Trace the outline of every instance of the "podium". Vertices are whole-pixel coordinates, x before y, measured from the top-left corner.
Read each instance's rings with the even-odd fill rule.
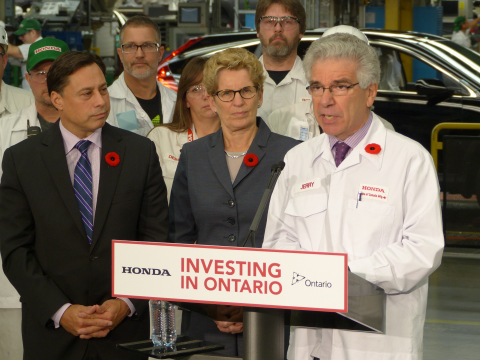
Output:
[[[160,299],[174,302],[183,308],[212,316],[216,306],[230,305],[243,307],[243,324],[244,360],[282,360],[284,356],[284,325],[314,328],[326,328],[381,333],[385,332],[385,312],[386,296],[383,290],[347,270],[347,254],[305,252],[261,249],[218,247],[212,246],[120,241],[114,240],[112,246],[112,296],[149,299]],[[147,339],[144,344],[119,344],[121,348],[138,351],[159,358],[175,358],[189,360],[227,360],[240,358],[201,353],[175,352],[153,355]],[[215,344],[205,344],[199,351],[207,351],[209,346],[214,350]]]

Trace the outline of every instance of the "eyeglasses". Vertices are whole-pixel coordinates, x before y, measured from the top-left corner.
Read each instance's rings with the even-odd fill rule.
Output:
[[[313,96],[315,97],[319,97],[323,95],[326,88],[327,89],[328,89],[332,95],[337,96],[342,96],[347,95],[349,89],[354,87],[354,86],[359,84],[360,83],[356,83],[349,86],[343,85],[342,84],[338,85],[333,85],[329,87],[324,87],[317,85],[311,85],[307,87],[306,88],[309,93]]]
[[[293,30],[299,22],[299,19],[295,17],[289,16],[278,17],[272,16],[264,16],[259,19],[260,24],[265,30],[269,30],[274,29],[277,23],[280,23],[281,27],[285,30]]]
[[[32,78],[35,82],[40,83],[44,83],[47,81],[47,77],[48,71],[42,70],[40,71],[32,72],[28,72],[28,73]]]
[[[203,85],[196,85],[192,87],[185,93],[189,94],[190,97],[198,99],[203,98],[205,95],[205,91],[206,91]]]
[[[239,90],[233,91],[235,90],[230,90],[230,89],[217,91],[217,92],[212,94],[212,96],[217,96],[221,101],[226,102],[230,102],[234,100],[236,93],[239,93],[242,98],[245,99],[250,99],[254,97],[257,93],[259,87],[257,86],[248,86]]]
[[[152,53],[158,51],[158,50],[160,46],[158,43],[145,43],[141,45],[131,44],[123,44],[121,45],[122,51],[122,53],[128,53],[126,54],[136,53],[139,47],[140,48],[141,48],[144,53]]]

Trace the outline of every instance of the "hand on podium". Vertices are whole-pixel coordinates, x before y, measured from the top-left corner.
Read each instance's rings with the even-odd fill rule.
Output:
[[[223,332],[228,333],[234,334],[243,332],[243,307],[233,306],[217,306],[217,316],[215,322],[219,330]]]

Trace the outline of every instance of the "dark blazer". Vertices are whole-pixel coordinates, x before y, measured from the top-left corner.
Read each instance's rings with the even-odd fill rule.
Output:
[[[258,131],[247,153],[254,153],[260,161],[253,168],[242,164],[233,184],[231,180],[225,155],[222,128],[213,134],[184,145],[181,154],[175,175],[170,200],[170,240],[181,243],[191,243],[226,246],[240,246],[247,234],[271,175],[271,166],[283,159],[287,151],[298,144],[298,141],[271,132],[268,127],[261,119],[257,118]],[[187,314],[182,321],[182,333],[185,329],[188,336],[224,344],[226,349],[217,353],[232,356],[241,355],[241,337],[219,332],[214,321],[192,312],[190,319]],[[262,247],[268,206],[264,213],[256,234],[256,247]],[[250,240],[245,246],[251,246]]]
[[[253,168],[242,164],[232,185],[225,154],[222,129],[201,139],[188,143],[183,146],[173,183],[170,201],[170,239],[174,242],[229,246],[239,246],[246,236],[263,194],[269,182],[271,171],[271,166],[284,158],[286,152],[298,144],[297,140],[273,133],[261,119],[257,117],[258,131],[247,153],[254,153],[260,161]],[[268,208],[265,211],[256,234],[256,247],[262,246]],[[250,241],[246,244],[250,246]]]
[[[92,241],[89,245],[78,208],[67,166],[63,139],[57,122],[52,129],[9,148],[5,153],[3,163],[3,175],[0,186],[0,248],[5,274],[20,294],[22,305],[22,329],[25,360],[79,360],[90,352],[97,352],[101,359],[137,359],[128,352],[114,348],[118,343],[149,339],[148,301],[131,299],[138,312],[131,318],[127,318],[104,338],[83,340],[70,334],[62,328],[54,329],[51,317],[65,303],[88,305],[101,304],[112,297],[111,280],[111,239],[121,239],[151,241],[166,241],[168,236],[168,215],[166,190],[154,145],[150,140],[129,132],[105,124],[102,130],[102,152],[99,187]],[[120,164],[114,167],[107,164],[103,157],[110,152],[116,152],[120,158]]]

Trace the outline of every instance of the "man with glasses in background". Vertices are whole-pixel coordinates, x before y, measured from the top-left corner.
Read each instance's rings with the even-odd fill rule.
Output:
[[[30,90],[29,84],[26,78],[26,63],[29,52],[29,48],[33,43],[42,39],[41,32],[41,26],[40,22],[35,19],[29,18],[23,20],[20,25],[18,30],[13,33],[19,37],[23,44],[19,46],[12,45],[8,47],[8,55],[18,59],[21,63],[21,67],[23,79],[22,84],[22,88],[26,90]]]
[[[48,37],[34,43],[29,49],[28,58],[26,65],[27,72],[26,77],[32,91],[35,101],[30,106],[26,107],[15,113],[5,117],[0,120],[0,159],[2,159],[4,153],[7,148],[16,144],[28,137],[50,129],[59,118],[58,111],[53,105],[48,93],[47,82],[47,74],[55,59],[63,53],[69,51],[68,45],[63,41],[53,38]]]
[[[164,51],[161,45],[161,35],[159,27],[150,19],[145,16],[138,15],[131,18],[126,22],[120,31],[119,40],[120,46],[117,51],[125,70],[114,83],[108,88],[111,102],[111,110],[107,122],[122,129],[129,130],[144,136],[156,125],[171,122],[176,99],[176,92],[162,85],[157,79],[157,68]]]
[[[444,244],[437,174],[431,156],[419,143],[386,128],[371,108],[375,99],[380,79],[380,63],[376,50],[353,34],[338,33],[324,37],[312,43],[304,58],[305,71],[310,84],[309,90],[312,95],[313,112],[324,133],[293,148],[285,156],[286,165],[277,183],[270,202],[263,247],[293,251],[306,251],[348,254],[348,266],[350,271],[384,290],[386,294],[385,315],[385,333],[378,334],[331,329],[296,328],[291,337],[288,360],[321,359],[417,360],[422,358],[424,329],[428,289],[428,277],[440,265]]]
[[[30,136],[46,130],[52,126],[59,118],[57,110],[53,106],[48,93],[46,79],[46,75],[53,62],[61,53],[69,50],[67,44],[62,41],[51,38],[46,38],[32,44],[30,48],[26,65],[27,71],[26,78],[31,87],[35,102],[14,113],[0,119],[0,162],[6,149],[11,146],[16,144]],[[18,294],[1,270],[0,275],[0,304],[4,304],[0,310],[0,329],[5,330],[0,335],[0,359],[21,359],[23,351],[21,332],[21,305]],[[31,93],[17,88],[9,87],[21,93],[8,94],[17,101],[24,99],[33,100]],[[2,82],[2,101],[3,96],[4,84]],[[1,33],[4,28],[0,28]],[[0,176],[2,171],[0,167]]]
[[[287,105],[299,102],[310,102],[311,97],[306,88],[307,84],[301,58],[297,55],[298,45],[306,29],[306,15],[304,7],[298,0],[259,0],[256,8],[255,19],[257,34],[262,46],[262,55],[259,59],[263,66],[266,79],[264,83],[264,101],[257,114],[266,122],[271,112]]]

